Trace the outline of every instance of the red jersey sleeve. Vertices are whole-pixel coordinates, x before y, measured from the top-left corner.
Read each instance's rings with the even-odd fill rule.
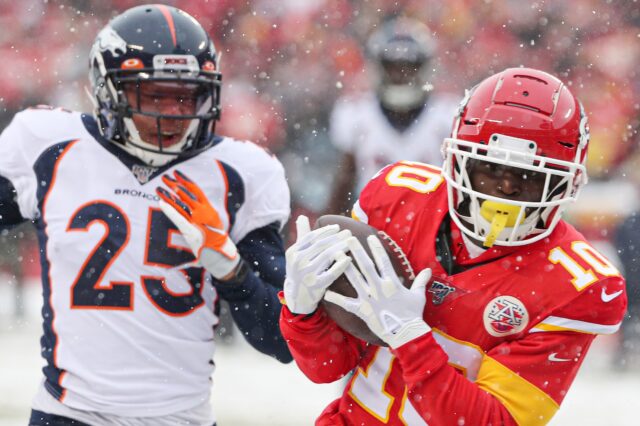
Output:
[[[511,343],[498,346],[484,356],[476,382],[471,382],[453,367],[442,361],[442,356],[446,356],[430,333],[395,350],[403,371],[403,377],[408,389],[409,399],[416,410],[430,425],[463,424],[545,425],[557,411],[559,404],[548,394],[550,386],[556,390],[563,389],[565,394],[574,378],[594,336],[585,334],[555,332],[543,335],[530,334]],[[547,384],[540,389],[530,381],[533,376],[537,382]]]
[[[613,334],[620,328],[627,306],[626,284],[623,276],[617,275],[602,279],[582,291],[580,295],[569,303],[556,310],[549,316],[541,321],[533,328],[533,332],[558,331],[572,331],[590,334]]]
[[[570,303],[558,309],[531,329],[521,338],[496,346],[484,354],[475,383],[469,381],[453,367],[442,361],[443,351],[430,333],[393,351],[402,366],[404,380],[408,388],[409,399],[416,410],[430,425],[454,424],[462,418],[466,424],[544,425],[553,417],[567,393],[596,335],[613,333],[619,328],[626,308],[626,296],[624,292],[624,279],[618,275],[601,280],[592,285]]]
[[[294,315],[286,306],[282,307],[280,319],[280,329],[299,368],[309,379],[316,383],[330,383],[342,378],[357,366],[367,344],[345,332],[329,318],[321,307],[312,316]]]

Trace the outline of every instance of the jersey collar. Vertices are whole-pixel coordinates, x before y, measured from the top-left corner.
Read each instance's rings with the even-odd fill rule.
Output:
[[[474,244],[470,241],[465,241],[462,235],[462,232],[453,221],[450,219],[451,232],[452,250],[456,263],[460,265],[473,265],[478,263],[482,263],[502,257],[512,253],[518,249],[518,247],[513,246],[494,246],[485,250],[477,256],[472,257],[466,244]],[[474,249],[474,254],[478,254]]]
[[[97,122],[93,116],[88,114],[82,114],[82,121],[87,132],[105,149],[114,156],[127,167],[142,186],[157,176],[162,174],[174,166],[191,158],[200,152],[191,154],[183,155],[168,163],[160,167],[149,166],[138,158],[130,154],[116,145],[116,144],[108,140],[100,133]],[[214,135],[214,142],[211,147],[215,146],[223,140],[222,136]]]

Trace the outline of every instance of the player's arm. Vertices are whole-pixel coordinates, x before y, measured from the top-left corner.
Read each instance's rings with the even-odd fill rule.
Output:
[[[260,352],[273,356],[281,362],[290,362],[292,357],[280,332],[278,322],[281,306],[278,296],[285,278],[285,258],[283,241],[279,231],[280,226],[277,222],[250,232],[236,245],[242,261],[238,271],[232,279],[225,281],[215,280],[214,284],[221,297],[229,303],[234,321],[248,342]]]
[[[280,306],[276,293],[282,287],[284,264],[283,243],[278,231],[280,226],[276,223],[252,230],[236,245],[229,236],[216,210],[198,185],[180,172],[175,170],[173,176],[164,175],[162,179],[169,189],[158,187],[157,192],[161,209],[178,228],[187,241],[196,256],[197,262],[205,268],[214,278],[216,287],[221,296],[231,304],[233,317],[248,342],[261,352],[275,357],[282,362],[290,362],[292,358],[279,332],[278,321]]]
[[[431,424],[455,424],[462,418],[466,424],[543,425],[549,422],[558,409],[580,366],[595,335],[587,333],[571,332],[552,332],[541,334],[533,333],[513,342],[500,345],[484,355],[474,383],[448,362],[452,360],[437,342],[432,331],[392,351],[401,365],[410,400],[417,413]]]
[[[347,249],[346,242],[351,235],[350,231],[346,230],[341,231],[337,225],[330,225],[311,230],[308,218],[301,215],[296,220],[297,240],[286,252],[286,275],[283,294],[283,301],[286,305],[282,310],[280,321],[281,330],[299,367],[313,381],[321,383],[336,381],[357,365],[362,347],[362,343],[347,335],[332,321],[331,322],[319,305],[327,289],[343,272],[350,263],[350,259],[344,254]]]
[[[17,114],[0,135],[0,229],[10,228],[36,216],[35,203],[31,195],[35,190],[36,182],[30,158],[33,154],[32,150],[36,152],[40,147],[31,131],[31,127],[28,122],[27,114],[23,112]],[[24,149],[28,149],[29,155],[25,154]],[[25,211],[20,210],[21,203]]]
[[[281,330],[300,369],[314,382],[323,383],[332,382],[342,377],[358,365],[365,347],[366,343],[346,333],[318,307],[318,303],[325,295],[326,291],[338,275],[327,277],[325,271],[330,263],[336,261],[331,256],[330,241],[321,236],[313,236],[313,233],[326,232],[318,230],[300,229],[302,216],[296,223],[298,230],[298,241],[287,250],[287,269],[292,271],[286,275],[292,278],[285,281],[285,302],[287,306],[283,308],[280,321]],[[305,273],[318,275],[325,274],[325,278],[301,286],[303,279],[295,276],[303,266],[296,265],[296,263],[307,266]],[[319,256],[319,251],[312,252],[314,238],[317,242],[316,246],[321,247],[324,255],[329,257],[315,263],[316,271],[311,268],[315,265],[308,265],[305,257],[314,256]],[[357,201],[352,213],[353,217],[366,222],[366,214]],[[370,182],[360,195],[376,193],[375,184]],[[334,251],[345,252],[345,239],[335,243]],[[339,269],[346,272],[348,264],[343,263]],[[369,205],[371,196],[365,196],[365,204]],[[301,240],[301,235],[309,234],[307,238]],[[310,252],[305,256],[305,251]]]
[[[367,345],[364,341],[358,339],[345,332],[333,321],[329,318],[322,308],[309,315],[295,315],[284,305],[280,318],[280,328],[296,363],[302,372],[312,381],[316,383],[330,383],[340,379],[346,375],[357,366]]]
[[[22,217],[17,201],[17,192],[10,180],[0,175],[0,229],[4,229],[12,227],[26,221],[26,219]]]

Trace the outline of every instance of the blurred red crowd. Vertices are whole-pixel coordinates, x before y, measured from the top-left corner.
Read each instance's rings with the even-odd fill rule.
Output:
[[[583,102],[590,116],[592,137],[590,175],[604,177],[635,151],[640,104],[640,83],[636,66],[640,61],[640,6],[636,1],[616,2],[609,0],[571,0],[560,2],[521,2],[513,0],[452,0],[445,2],[430,0],[324,0],[296,1],[182,0],[164,2],[180,7],[195,16],[210,32],[222,54],[224,114],[220,132],[257,141],[278,151],[286,147],[300,127],[319,126],[335,100],[341,93],[363,89],[367,85],[366,60],[362,48],[367,37],[383,19],[394,14],[405,14],[422,20],[429,26],[438,42],[439,53],[435,62],[435,87],[460,94],[485,76],[504,68],[519,65],[541,68],[557,75],[568,83]],[[144,2],[129,0],[54,1],[26,0],[0,3],[0,54],[3,59],[3,77],[0,81],[0,123],[5,123],[16,110],[34,103],[47,103],[73,108],[90,108],[81,91],[86,84],[87,57],[94,35],[112,16],[127,8]]]

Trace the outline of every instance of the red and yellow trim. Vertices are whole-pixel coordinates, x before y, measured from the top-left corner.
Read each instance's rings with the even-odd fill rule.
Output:
[[[519,425],[524,426],[535,426],[547,424],[559,409],[559,405],[547,394],[537,387],[489,356],[485,356],[482,361],[476,382],[479,387],[492,395],[502,403]]]

